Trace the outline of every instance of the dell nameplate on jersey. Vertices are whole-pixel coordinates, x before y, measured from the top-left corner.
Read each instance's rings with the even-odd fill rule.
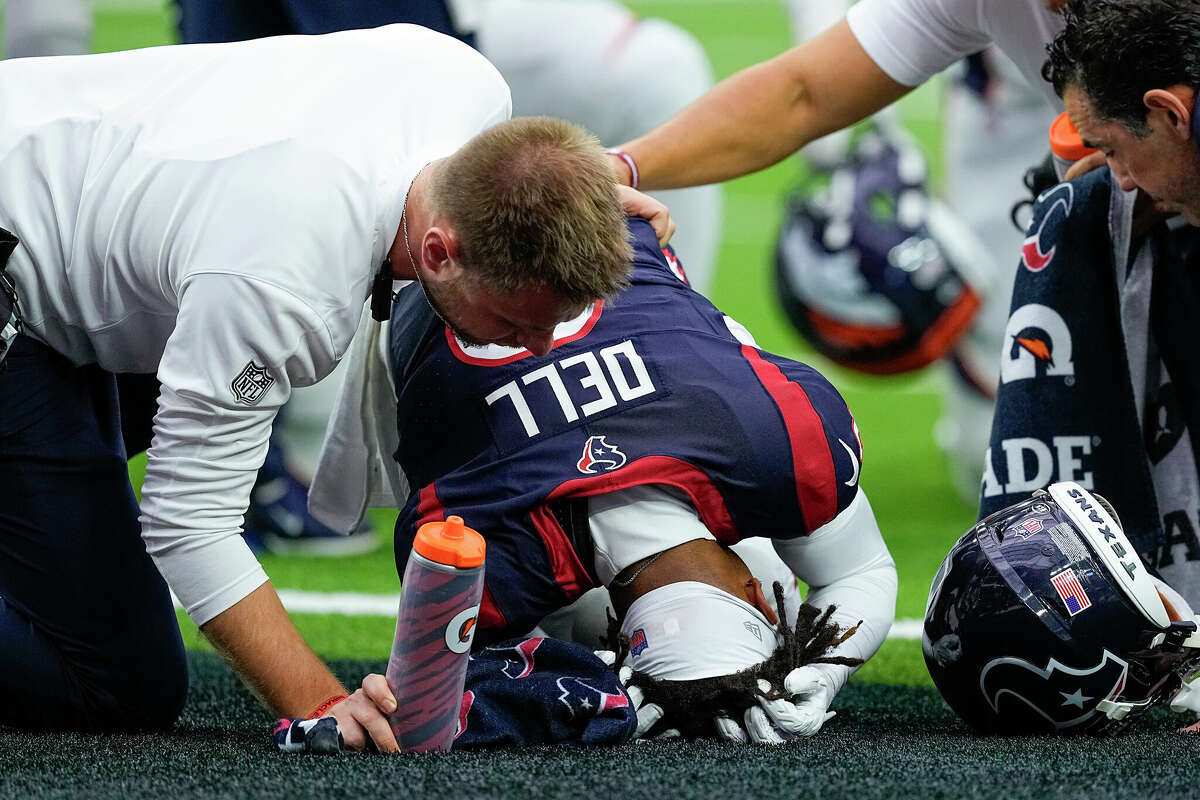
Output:
[[[559,432],[652,399],[663,392],[655,377],[655,372],[639,351],[633,338],[578,353],[558,360],[545,361],[516,378],[497,387],[485,396],[490,422],[498,447],[504,453],[523,446],[531,439]]]

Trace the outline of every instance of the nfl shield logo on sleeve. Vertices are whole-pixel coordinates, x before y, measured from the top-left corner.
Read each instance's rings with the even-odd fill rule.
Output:
[[[256,405],[275,380],[266,369],[256,364],[251,360],[231,383],[231,388],[237,401],[247,405]]]

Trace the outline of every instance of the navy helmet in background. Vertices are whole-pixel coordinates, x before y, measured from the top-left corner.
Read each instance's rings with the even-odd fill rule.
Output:
[[[872,374],[889,374],[920,368],[948,353],[976,316],[989,278],[987,265],[992,262],[972,232],[926,190],[926,162],[920,151],[898,132],[872,132],[859,137],[844,160],[827,172],[828,186],[802,188],[790,196],[776,251],[776,286],[783,308],[793,325],[819,353],[844,366]]]
[[[1200,668],[1200,636],[1193,613],[1181,596],[1147,571],[1107,501],[1076,484],[1063,481],[982,520],[956,543],[934,577],[926,610],[922,643],[924,656],[933,681],[951,708],[976,730],[995,733],[1110,732],[1145,709],[1164,701],[1194,707],[1180,699],[1182,683]]]

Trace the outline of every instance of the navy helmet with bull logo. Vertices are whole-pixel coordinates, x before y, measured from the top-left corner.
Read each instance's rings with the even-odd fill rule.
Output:
[[[1043,731],[1100,733],[1110,731],[1146,708],[1166,700],[1192,709],[1180,687],[1200,666],[1200,636],[1191,610],[1181,596],[1149,573],[1122,530],[1117,516],[1107,501],[1074,483],[1062,482],[1036,492],[1029,500],[1004,508],[979,522],[955,544],[934,578],[924,619],[923,652],[934,683],[953,710],[976,730],[998,733],[1027,733]]]

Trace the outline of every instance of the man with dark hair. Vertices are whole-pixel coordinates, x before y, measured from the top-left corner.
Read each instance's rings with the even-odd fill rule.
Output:
[[[386,316],[393,278],[418,279],[468,337],[549,351],[554,326],[588,302],[624,286],[629,255],[622,204],[646,207],[640,197],[619,194],[599,145],[570,124],[509,120],[509,89],[490,63],[462,43],[412,25],[367,31],[0,63],[0,303],[6,349],[0,386],[0,723],[39,728],[160,728],[172,724],[185,701],[186,665],[168,585],[210,641],[273,713],[286,716],[337,714],[353,746],[387,723],[357,698],[341,703],[346,691],[300,638],[255,558],[238,535],[255,471],[262,464],[273,417],[293,389],[325,378],[348,349],[368,295]],[[112,373],[156,373],[161,384],[140,507],[128,482],[125,441],[147,420],[123,420]],[[521,237],[438,204],[441,175],[467,173],[518,232],[554,223],[555,239]],[[507,263],[525,278],[480,275],[475,242],[514,253]]]
[[[474,640],[480,645],[521,634],[596,586],[607,586],[628,646],[626,664],[660,682],[705,682],[681,694],[657,685],[662,701],[677,711],[689,698],[708,697],[697,711],[722,718],[718,729],[729,738],[781,741],[781,734],[814,734],[825,720],[828,707],[857,664],[875,654],[895,615],[896,571],[859,482],[862,451],[853,419],[837,391],[811,367],[758,350],[748,332],[689,287],[673,254],[662,251],[645,221],[632,220],[635,266],[629,288],[558,326],[549,355],[509,346],[473,346],[423,308],[414,286],[400,292],[386,337],[359,338],[310,497],[314,514],[332,527],[349,530],[367,504],[401,506],[396,532],[397,565],[402,570],[419,525],[456,513],[487,538],[486,581]],[[824,620],[805,612],[801,646],[776,631],[776,613],[790,630],[798,612],[793,573],[811,587],[807,602],[831,610]],[[751,540],[774,551],[754,576],[781,585],[774,607],[743,560]],[[759,677],[777,680],[766,708],[759,706]],[[745,717],[746,732],[730,715]]]
[[[1200,438],[1200,376],[1192,340],[1200,288],[1196,264],[1200,238],[1200,160],[1195,129],[1196,91],[1200,84],[1200,3],[1175,0],[1077,0],[1063,10],[1064,28],[1049,47],[1044,74],[1062,96],[1083,143],[1099,148],[1090,165],[1108,164],[1043,192],[1035,208],[1015,285],[993,430],[982,484],[981,517],[1014,503],[1054,480],[1073,480],[1107,494],[1121,509],[1127,535],[1149,569],[1156,571],[1192,604],[1200,603],[1200,481],[1196,445]]]
[[[1196,94],[1200,84],[1200,4],[1187,0],[1076,0],[1062,11],[1067,26],[1050,45],[1043,75],[1061,98],[1084,143],[1097,148],[1122,190],[1140,189],[1153,199],[1161,212],[1180,213],[1191,225],[1200,225],[1200,150],[1197,146]]]

